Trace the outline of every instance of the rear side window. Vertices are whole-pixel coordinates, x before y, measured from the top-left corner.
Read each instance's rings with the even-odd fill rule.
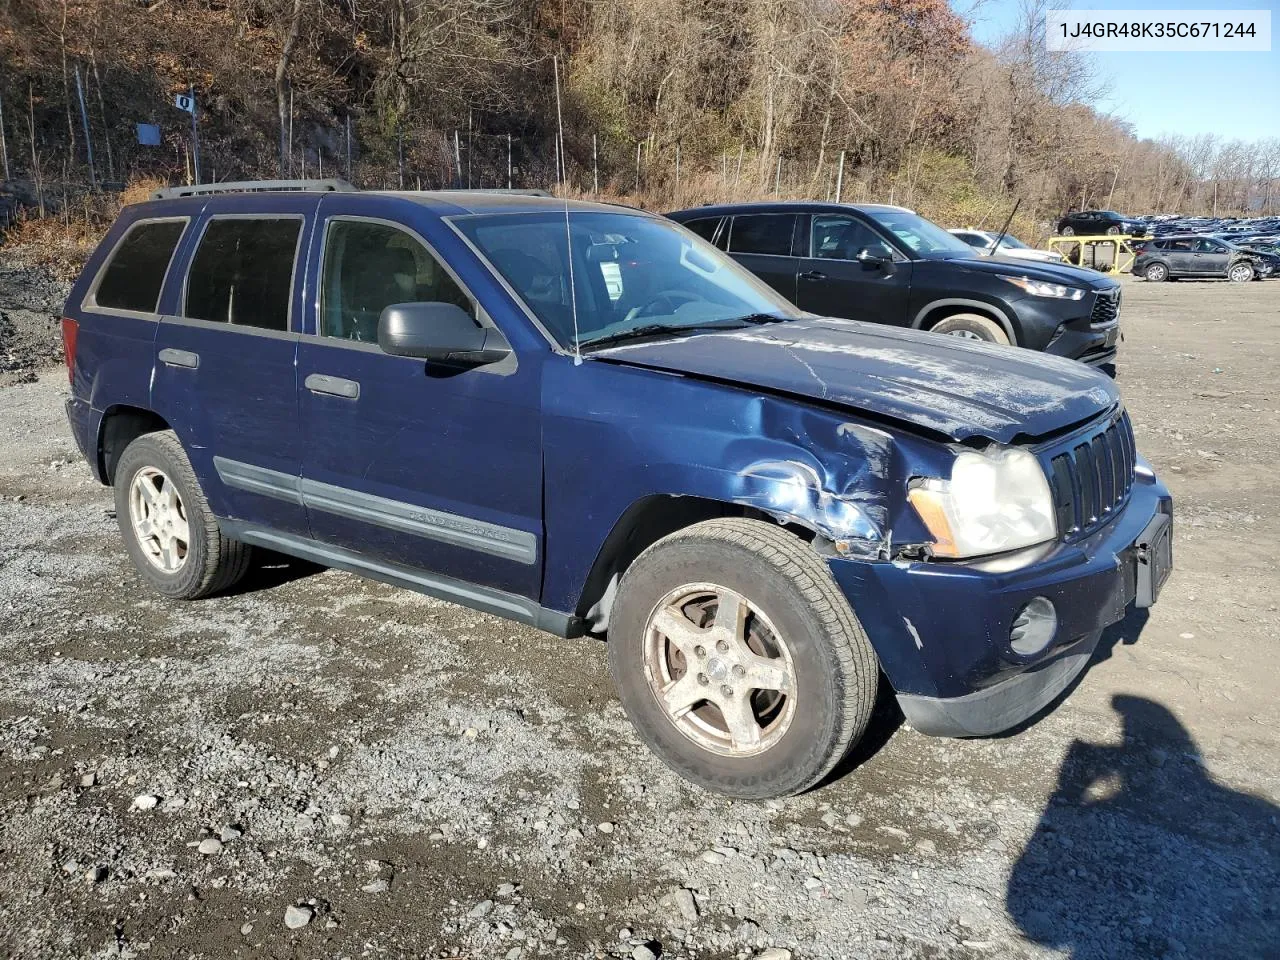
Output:
[[[791,256],[792,239],[797,218],[796,214],[760,214],[733,217],[729,251],[735,253]]]
[[[96,307],[155,314],[166,273],[176,246],[186,224],[185,220],[140,223],[131,228],[112,254],[102,273],[93,298]]]
[[[236,218],[212,219],[204,233],[188,274],[184,315],[191,318],[280,331],[287,331],[294,266],[302,220],[295,218]]]

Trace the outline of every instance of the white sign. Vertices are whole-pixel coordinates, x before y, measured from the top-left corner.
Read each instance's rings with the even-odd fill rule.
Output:
[[[179,109],[189,113],[194,113],[195,107],[194,97],[184,94],[178,94],[175,98],[175,106]]]

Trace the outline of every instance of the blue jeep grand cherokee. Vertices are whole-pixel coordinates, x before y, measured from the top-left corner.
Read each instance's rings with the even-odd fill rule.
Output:
[[[302,183],[291,189],[174,190],[124,211],[72,290],[63,327],[73,391],[67,409],[78,443],[99,480],[114,487],[120,529],[140,576],[165,597],[193,599],[230,586],[245,572],[252,546],[282,551],[508,617],[563,635],[607,634],[610,666],[625,708],[648,745],[681,774],[715,791],[755,798],[797,793],[819,782],[865,731],[882,675],[914,727],[936,735],[982,735],[1010,728],[1047,705],[1085,666],[1101,632],[1132,604],[1151,605],[1171,565],[1171,498],[1135,450],[1129,420],[1111,381],[1070,360],[802,313],[707,243],[664,218],[606,205],[483,193],[374,193]]]

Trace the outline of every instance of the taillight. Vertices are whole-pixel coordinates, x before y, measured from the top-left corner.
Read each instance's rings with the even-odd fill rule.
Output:
[[[68,373],[69,383],[74,384],[74,374],[78,329],[77,321],[64,317],[61,321],[61,332],[64,351],[64,360]]]

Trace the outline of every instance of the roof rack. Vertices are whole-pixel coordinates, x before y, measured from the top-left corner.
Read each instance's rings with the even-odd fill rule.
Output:
[[[334,178],[322,179],[270,180],[227,182],[170,187],[155,190],[151,195],[152,201],[197,196],[237,193],[309,191],[316,192],[355,192],[357,188],[345,180]]]
[[[480,188],[460,187],[458,188],[444,188],[428,192],[451,193],[472,193],[540,197],[553,197],[551,193],[543,189],[525,188]]]

